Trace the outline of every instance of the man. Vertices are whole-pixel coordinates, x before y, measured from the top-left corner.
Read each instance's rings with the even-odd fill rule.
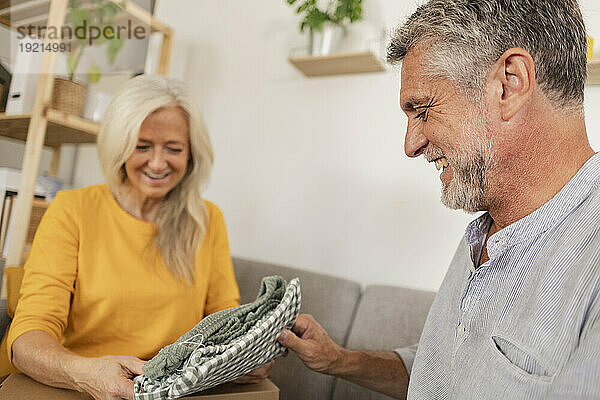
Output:
[[[487,212],[468,226],[432,306],[418,346],[387,352],[364,352],[347,350],[335,344],[313,318],[302,314],[291,331],[283,331],[279,341],[294,351],[310,369],[334,375],[399,398],[424,399],[600,399],[600,154],[595,155],[588,142],[583,111],[584,84],[586,77],[586,36],[577,0],[432,0],[420,7],[394,35],[388,50],[388,62],[402,62],[400,106],[409,118],[404,149],[409,158],[421,155],[441,169],[442,202],[450,208]]]

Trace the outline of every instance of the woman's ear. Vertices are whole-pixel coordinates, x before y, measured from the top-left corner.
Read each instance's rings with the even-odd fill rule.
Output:
[[[536,80],[535,66],[532,57],[526,50],[519,48],[511,48],[503,53],[491,70],[488,82],[494,90],[494,102],[499,107],[500,115],[504,121],[509,121],[529,100],[532,96]]]

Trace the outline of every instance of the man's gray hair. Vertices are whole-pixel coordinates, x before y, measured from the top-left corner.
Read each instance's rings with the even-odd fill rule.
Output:
[[[515,47],[523,48],[531,54],[536,68],[536,79],[542,90],[555,106],[581,110],[583,106],[584,88],[586,77],[586,34],[582,16],[577,0],[431,0],[417,9],[395,33],[388,47],[387,59],[392,65],[400,62],[412,48],[421,44],[428,45],[428,65],[424,68],[432,78],[443,77],[455,81],[464,92],[480,97],[486,77],[491,67],[506,50]]]

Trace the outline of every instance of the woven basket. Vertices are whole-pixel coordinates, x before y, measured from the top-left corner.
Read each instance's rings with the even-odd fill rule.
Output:
[[[82,115],[85,103],[87,92],[87,87],[84,85],[67,79],[59,78],[55,78],[54,82],[51,108],[56,110],[61,111],[78,116]]]

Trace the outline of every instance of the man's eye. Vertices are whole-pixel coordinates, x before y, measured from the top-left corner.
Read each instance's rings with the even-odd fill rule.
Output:
[[[428,117],[428,110],[424,110],[417,114],[415,118],[420,119],[424,121],[427,121]]]
[[[416,116],[415,118],[420,119],[425,122],[428,120],[428,113],[430,108],[435,106],[434,103],[434,99],[431,99],[428,104],[426,104],[414,107],[414,110],[420,110],[420,111]]]

